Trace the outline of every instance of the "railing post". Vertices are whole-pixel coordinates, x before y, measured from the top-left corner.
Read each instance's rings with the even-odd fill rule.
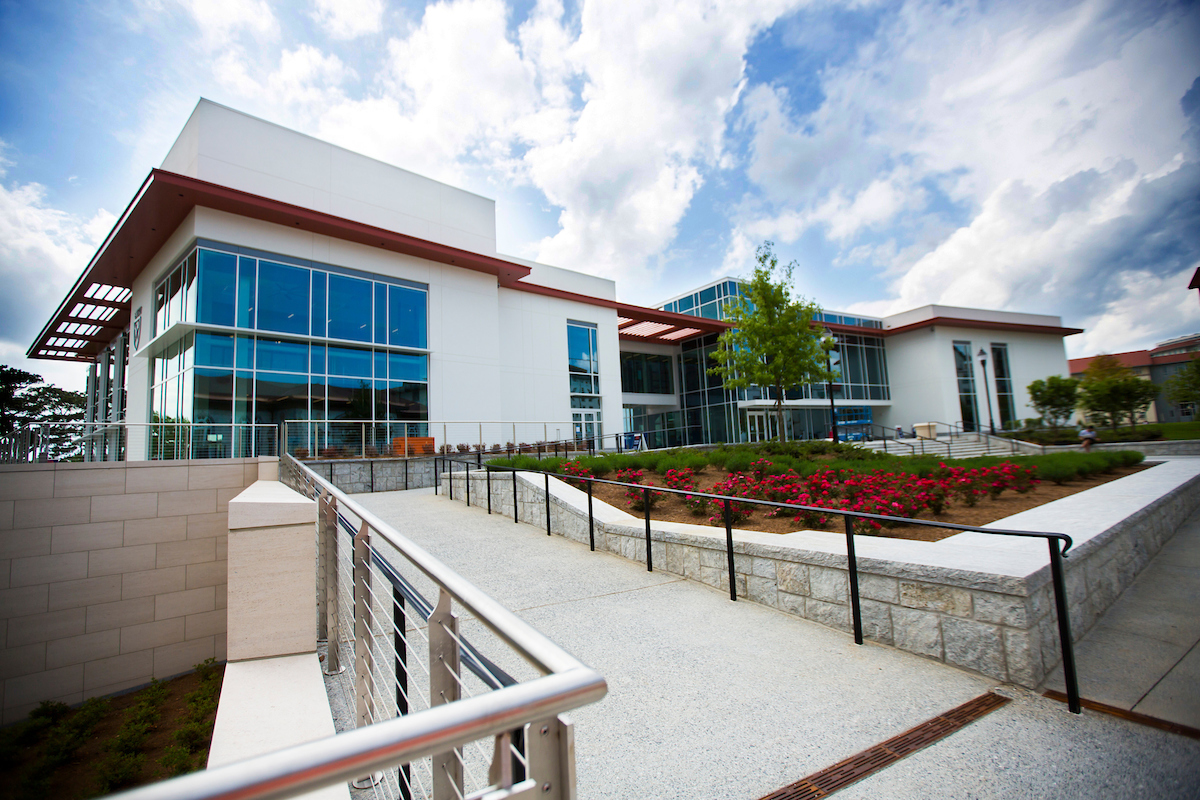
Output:
[[[585,479],[585,483],[587,487],[588,503],[589,539],[589,546],[591,551],[595,551],[594,530],[593,499],[593,482]]]
[[[490,476],[491,472],[490,466],[485,469],[487,497],[487,509],[489,516],[492,512],[492,503],[491,480]]]
[[[443,588],[439,594],[439,600],[429,619],[428,631],[429,649],[430,707],[454,702],[460,698],[460,655],[458,621],[451,608],[451,596]],[[460,754],[454,750],[432,755],[432,779],[434,800],[450,800],[463,797],[463,774]]]
[[[407,447],[406,450],[406,456],[404,459],[404,487],[406,491],[409,489],[409,460],[407,457]]]
[[[329,532],[322,498],[318,495],[317,502],[318,506],[317,535],[318,560],[317,571],[317,619],[318,625],[317,640],[329,640],[328,608],[328,568],[329,546],[328,542]],[[296,489],[300,482],[291,470],[290,465],[285,463],[292,488]],[[307,497],[307,490],[303,492]]]
[[[856,644],[863,645],[863,639],[860,600],[854,537],[853,518],[849,516],[844,516],[847,546],[847,556],[848,574],[854,637]]]
[[[514,468],[512,472],[512,477],[514,501],[514,523],[519,523],[518,485],[517,478],[517,472]]]
[[[731,601],[737,601],[735,573],[735,562],[733,548],[732,526],[731,519],[731,501],[726,499],[723,503],[723,512],[726,535],[727,561],[729,576],[729,585]]]
[[[1070,627],[1065,577],[1059,540],[1055,538],[1048,538],[1052,576],[1055,595],[1055,601],[1062,656],[1064,681],[1068,697],[1069,710],[1076,714],[1081,713],[1081,708],[1072,637]]]
[[[407,659],[407,619],[405,611],[405,598],[398,585],[393,585],[393,644],[395,652],[396,700],[398,716],[404,716],[409,713]],[[411,800],[411,778],[410,765],[406,763],[398,766],[398,786],[402,800]]]
[[[546,526],[547,536],[551,536],[551,512],[550,501],[549,478],[549,473],[544,471],[545,485],[545,499],[546,521]]]
[[[327,602],[326,625],[327,636],[326,674],[334,675],[343,671],[340,661],[341,634],[339,609],[340,601],[339,590],[338,529],[336,499],[326,492],[322,492],[320,501],[325,532],[325,581]]]
[[[470,478],[469,461],[464,463],[464,476],[466,496],[466,504],[469,508],[471,504],[470,495]]]
[[[526,729],[525,741],[529,767],[528,775],[538,783],[536,796],[545,800],[573,800],[575,796],[575,774],[573,725],[566,717],[560,716],[529,725]]]
[[[368,526],[364,520],[354,539],[354,570],[355,692],[357,727],[364,727],[374,720],[374,696],[371,663],[371,648],[372,636],[369,615],[370,594],[369,589],[370,574],[368,542]]]
[[[433,460],[433,472],[434,470],[433,480],[436,496],[439,492],[439,476],[438,469],[440,458],[435,456]]]
[[[646,486],[643,491],[645,538],[647,569],[649,572],[653,572],[650,511],[650,488]]]

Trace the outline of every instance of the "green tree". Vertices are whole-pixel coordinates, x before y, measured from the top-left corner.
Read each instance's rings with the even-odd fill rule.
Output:
[[[1079,387],[1079,404],[1090,420],[1099,425],[1109,425],[1115,432],[1123,418],[1128,418],[1131,427],[1136,427],[1137,420],[1157,395],[1159,388],[1149,381],[1141,378],[1125,367],[1112,355],[1103,355],[1094,359],[1085,372]]]
[[[1173,403],[1179,404],[1192,403],[1194,407],[1200,407],[1200,355],[1194,355],[1184,368],[1166,380],[1164,387],[1167,398]]]
[[[792,298],[790,290],[795,261],[781,268],[769,242],[765,242],[756,251],[757,265],[750,280],[741,282],[741,296],[727,309],[725,319],[736,327],[721,334],[717,349],[710,355],[716,364],[708,370],[710,374],[719,375],[729,388],[769,387],[775,391],[775,407],[780,435],[786,430],[783,415],[783,401],[786,388],[831,380],[836,376],[827,369],[827,353],[837,345],[813,320],[820,311],[819,306],[802,298]]]
[[[1031,403],[1043,420],[1057,433],[1059,427],[1069,420],[1077,405],[1079,380],[1055,375],[1044,380],[1040,379],[1033,381],[1027,388]]]
[[[12,434],[31,423],[63,423],[83,420],[86,399],[83,393],[66,390],[44,382],[42,377],[16,368],[0,364],[0,435]],[[80,430],[65,426],[51,425],[45,427],[40,433],[51,457],[56,459],[69,458],[77,453]]]

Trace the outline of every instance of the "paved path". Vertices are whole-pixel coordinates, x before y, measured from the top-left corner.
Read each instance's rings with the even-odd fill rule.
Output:
[[[610,690],[604,701],[576,712],[579,797],[589,798],[757,798],[900,733],[995,687],[995,681],[880,645],[855,646],[846,634],[748,602],[731,603],[726,594],[577,544],[422,490],[354,497],[605,676]],[[1062,705],[1014,687],[999,688],[1015,701],[954,735],[839,793],[838,797],[889,798],[1131,797],[1188,798],[1200,797],[1200,742],[1091,712],[1072,717]]]
[[[1200,729],[1200,511],[1195,512],[1076,647],[1077,667],[1082,697],[1105,704]],[[1064,691],[1061,667],[1048,678],[1046,687]]]

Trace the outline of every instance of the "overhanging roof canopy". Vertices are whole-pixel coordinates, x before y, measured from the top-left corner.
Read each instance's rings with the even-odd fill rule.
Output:
[[[90,362],[113,337],[130,323],[132,283],[194,207],[201,206],[493,275],[504,285],[514,284],[531,272],[530,268],[492,256],[475,253],[154,168],[61,305],[26,353],[31,358]]]

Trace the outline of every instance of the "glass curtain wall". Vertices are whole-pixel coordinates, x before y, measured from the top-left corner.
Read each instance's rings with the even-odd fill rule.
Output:
[[[200,326],[164,346],[152,361],[152,420],[163,423],[197,422],[190,436],[204,442],[210,455],[249,455],[257,449],[234,424],[254,423],[277,426],[290,419],[324,424],[298,426],[289,432],[288,450],[335,451],[353,440],[356,448],[365,446],[361,426],[334,425],[339,419],[372,422],[373,449],[380,452],[394,436],[427,436],[428,403],[427,291],[419,285],[367,276],[326,265],[290,263],[282,257],[230,252],[201,244],[155,285],[155,335],[181,322]],[[165,426],[153,440],[151,457],[171,458],[178,447],[182,426]]]
[[[962,341],[954,341],[953,348],[960,405],[961,423],[965,431],[976,431],[978,427],[978,416],[976,387],[973,356],[970,342]]]

